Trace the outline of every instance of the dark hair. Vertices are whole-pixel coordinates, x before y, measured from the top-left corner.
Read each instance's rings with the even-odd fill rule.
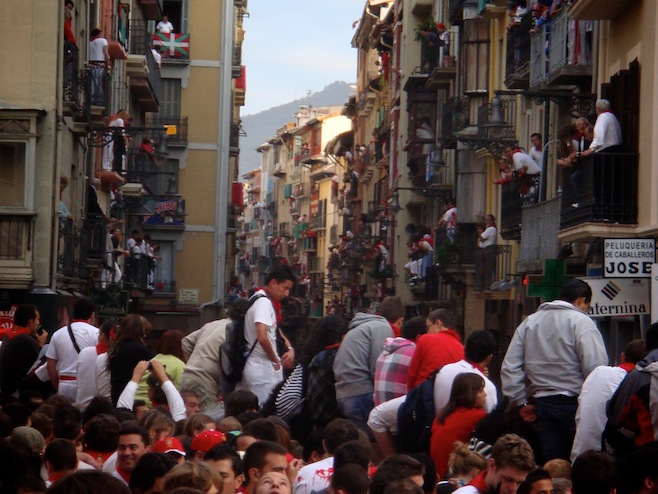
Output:
[[[248,447],[243,458],[243,465],[245,476],[248,483],[249,479],[249,470],[252,468],[263,469],[265,465],[265,459],[268,454],[286,455],[287,453],[286,449],[281,445],[275,442],[264,440],[266,441],[259,441],[252,444]]]
[[[72,312],[72,318],[79,320],[88,320],[96,310],[96,304],[92,299],[87,297],[83,297],[75,301]]]
[[[14,325],[21,327],[26,327],[29,322],[37,317],[38,309],[35,305],[31,304],[21,304],[16,310],[14,316]]]
[[[41,433],[44,438],[46,438],[50,436],[52,432],[52,420],[53,419],[42,413],[37,412],[33,412],[30,417],[31,427],[37,430]],[[0,437],[4,437],[1,433]],[[1,414],[6,417],[8,417],[4,414]]]
[[[453,413],[459,407],[470,408],[474,407],[477,395],[484,387],[485,383],[484,379],[479,374],[471,373],[461,373],[456,376],[452,385],[449,401],[438,416],[437,421],[443,424],[447,417]]]
[[[350,441],[357,440],[359,439],[359,432],[356,426],[347,419],[338,418],[330,421],[325,430],[325,443],[326,449],[329,454],[333,455],[338,447]]]
[[[304,438],[303,447],[302,458],[306,464],[311,463],[311,457],[314,452],[321,456],[324,454],[325,450],[323,443],[324,439],[324,432],[320,430],[314,429],[309,432]]]
[[[52,426],[55,438],[68,439],[72,441],[78,439],[82,430],[82,415],[79,409],[71,405],[69,406],[61,407],[55,410]]]
[[[657,348],[658,348],[658,322],[651,325],[647,330],[645,335],[645,339],[646,351],[649,352]]]
[[[537,137],[542,138],[542,135],[539,133],[536,132],[530,135],[530,139],[534,138],[532,137]]]
[[[105,336],[106,339],[109,343],[112,330],[114,329],[116,325],[114,321],[112,320],[105,320],[99,329],[99,335],[101,334]]]
[[[421,494],[425,491],[417,484],[413,481],[407,478],[395,480],[388,484],[384,490],[384,494]]]
[[[495,352],[496,348],[496,341],[493,335],[488,330],[479,330],[470,334],[466,341],[464,349],[465,359],[471,362],[476,363],[484,361],[487,357]]]
[[[335,493],[340,489],[348,494],[367,494],[370,483],[367,472],[361,465],[350,463],[339,468],[335,468],[329,484]]]
[[[228,317],[233,320],[243,319],[249,307],[249,299],[240,297],[234,300],[228,308],[227,313]]]
[[[101,30],[97,28],[94,28],[91,32],[91,37],[98,36],[101,34]]]
[[[248,433],[259,440],[265,440],[275,442],[277,442],[278,438],[277,430],[275,424],[267,418],[258,418],[247,423],[244,427],[244,432]]]
[[[108,414],[101,414],[92,418],[85,424],[84,431],[84,442],[88,450],[99,452],[110,452],[117,449],[118,442],[121,426],[117,419]]]
[[[184,428],[184,432],[187,436],[192,438],[195,437],[196,433],[202,432],[205,428],[205,425],[211,422],[216,422],[213,418],[208,415],[201,412],[197,412],[188,417],[185,421]]]
[[[456,318],[454,314],[450,309],[441,308],[433,311],[428,314],[427,319],[433,323],[438,320],[445,326],[450,329],[454,329],[456,325]]]
[[[150,446],[149,432],[142,427],[134,424],[125,424],[121,426],[119,433],[119,437],[129,435],[139,435],[145,447]]]
[[[294,284],[296,281],[296,276],[290,266],[286,264],[276,264],[268,274],[265,281],[267,285],[273,280],[279,283],[286,281],[292,281]]]
[[[520,485],[517,490],[517,494],[528,494],[532,491],[532,487],[534,483],[542,480],[552,480],[551,474],[542,468],[538,468],[528,473],[526,478]]]
[[[114,408],[110,399],[106,397],[102,396],[95,396],[89,403],[86,409],[82,413],[82,421],[84,425],[91,420],[91,419],[100,414],[110,414]]]
[[[166,475],[176,464],[175,460],[166,454],[162,453],[145,453],[139,460],[132,472],[129,484],[131,491],[136,494],[145,492],[152,487],[157,479]]]
[[[246,411],[259,409],[258,398],[253,392],[246,390],[235,390],[228,395],[225,402],[225,416],[230,416],[237,417]]]
[[[65,0],[64,4],[66,5],[64,6],[72,5],[70,6],[74,6],[74,2],[71,0]]]
[[[110,362],[116,355],[120,346],[124,343],[130,341],[135,341],[143,343],[146,331],[146,320],[142,316],[135,314],[129,314],[121,320],[115,336],[110,343],[108,351],[108,367]]]
[[[401,454],[395,454],[388,457],[381,462],[372,478],[369,493],[372,494],[383,494],[387,485],[396,480],[400,479],[409,478],[413,476],[422,476],[424,473],[424,467],[421,463],[407,455]]]
[[[241,458],[231,446],[225,443],[222,443],[214,446],[204,454],[204,461],[212,461],[231,460],[231,467],[235,476],[237,476],[243,473],[243,463]]]
[[[436,482],[437,476],[436,465],[433,459],[425,453],[417,453],[415,454],[411,454],[410,456],[421,463],[424,467],[422,491],[433,494],[436,489]]]
[[[573,461],[571,473],[574,494],[609,494],[616,484],[616,467],[614,462],[607,454],[591,450],[585,452],[580,455]]]
[[[529,472],[535,469],[534,452],[526,440],[515,434],[505,434],[496,440],[491,451],[491,457],[494,461],[497,469],[509,466],[516,468],[523,471]]]
[[[113,409],[110,413],[120,424],[134,422],[136,421],[136,415],[132,410],[122,407]]]
[[[31,414],[29,408],[25,405],[19,402],[11,402],[13,403],[8,403],[2,406],[2,411],[11,418],[12,428],[14,428],[27,425],[28,420]]]
[[[181,345],[181,342],[185,335],[181,330],[167,330],[161,335],[159,345],[159,353],[172,355],[183,361],[185,361]]]
[[[643,359],[647,353],[645,341],[641,339],[637,339],[629,342],[626,346],[624,350],[624,354],[626,362],[636,363]]]
[[[334,459],[334,470],[351,463],[355,463],[367,470],[369,466],[371,450],[369,446],[360,439],[346,442],[338,447],[335,452]]]
[[[48,494],[69,494],[74,492],[77,494],[130,494],[130,490],[123,482],[109,474],[98,470],[82,470],[73,473],[55,482],[48,490]]]
[[[52,468],[56,472],[61,472],[67,470],[75,470],[78,461],[75,444],[71,440],[57,438],[48,443],[44,451],[43,460],[49,462]]]
[[[405,321],[402,326],[401,331],[401,336],[411,341],[415,341],[418,337],[426,333],[427,333],[427,329],[426,318],[422,316],[417,316],[412,318]]]
[[[622,485],[618,486],[625,488],[620,492],[625,492],[632,493],[639,492],[647,478],[651,479],[655,482],[658,482],[658,470],[655,465],[658,465],[658,447],[654,445],[639,448],[630,454],[620,465],[619,478],[623,480]]]
[[[589,303],[592,297],[592,291],[590,286],[585,281],[578,279],[571,279],[565,283],[561,290],[558,299],[571,303],[572,303],[579,298],[584,297],[586,302]]]
[[[382,301],[379,308],[379,314],[390,322],[394,322],[403,317],[404,317],[406,311],[405,307],[403,303],[399,297],[387,296]]]
[[[342,338],[348,329],[348,324],[343,318],[333,315],[329,315],[318,320],[311,328],[305,339],[304,345],[297,361],[303,365],[308,365],[315,356],[329,346],[340,342]]]

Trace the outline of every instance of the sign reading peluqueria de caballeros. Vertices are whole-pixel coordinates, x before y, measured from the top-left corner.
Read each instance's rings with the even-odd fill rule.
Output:
[[[605,278],[650,278],[652,271],[652,265],[655,261],[655,239],[643,239],[632,238],[628,239],[604,239],[604,268],[603,270]]]

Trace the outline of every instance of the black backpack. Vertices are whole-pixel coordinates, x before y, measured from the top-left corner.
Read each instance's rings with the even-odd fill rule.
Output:
[[[220,369],[225,380],[232,384],[236,384],[242,380],[243,371],[248,358],[255,348],[257,341],[248,349],[245,335],[245,321],[246,313],[253,305],[257,300],[267,296],[262,294],[258,294],[253,296],[249,301],[249,306],[244,316],[234,320],[226,326],[226,339],[220,346],[219,357]]]
[[[429,451],[432,422],[435,418],[434,391],[434,383],[438,369],[427,379],[407,392],[406,399],[398,410],[398,431],[395,439],[397,451],[401,453],[425,453]]]

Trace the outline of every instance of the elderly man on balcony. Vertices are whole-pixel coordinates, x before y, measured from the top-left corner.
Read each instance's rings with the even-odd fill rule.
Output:
[[[597,118],[594,128],[594,137],[587,150],[576,154],[576,158],[586,157],[598,152],[605,150],[608,152],[621,152],[622,136],[621,127],[619,122],[615,115],[610,111],[610,102],[605,99],[601,99],[596,102],[595,112],[596,110]]]

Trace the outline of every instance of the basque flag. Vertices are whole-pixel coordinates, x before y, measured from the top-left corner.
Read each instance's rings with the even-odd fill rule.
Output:
[[[164,46],[167,50],[161,53],[164,57],[169,57],[189,59],[189,43],[190,33],[155,33],[153,36],[153,46]]]

